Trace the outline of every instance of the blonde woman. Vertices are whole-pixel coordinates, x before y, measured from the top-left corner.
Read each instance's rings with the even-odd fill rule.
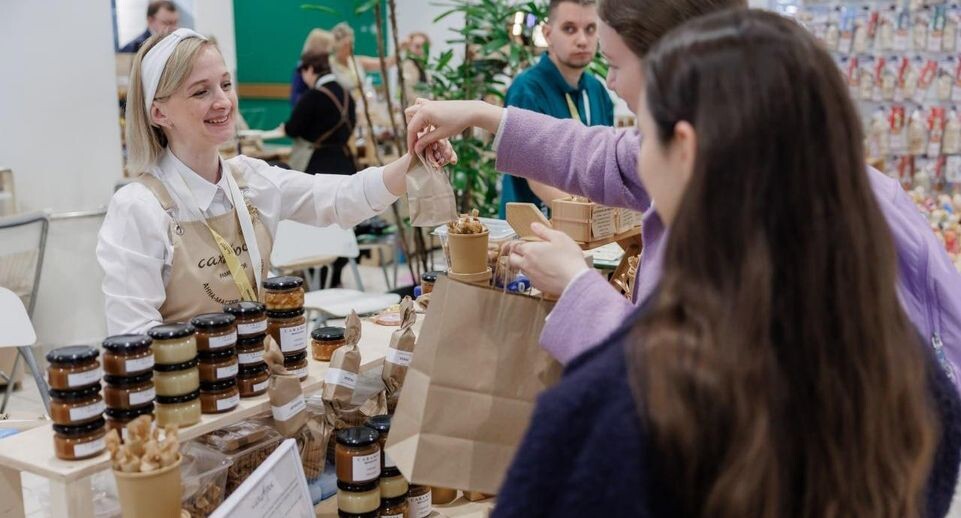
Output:
[[[331,31],[334,37],[334,58],[331,62],[331,68],[338,81],[342,86],[350,91],[362,90],[366,77],[366,73],[380,70],[380,59],[376,57],[354,55],[354,30],[344,21],[335,26]],[[387,67],[393,67],[396,63],[396,56],[389,56],[385,58]]]
[[[316,28],[311,30],[306,39],[298,62],[292,73],[290,102],[291,108],[295,107],[302,94],[309,90],[312,86],[305,83],[302,77],[303,63],[304,57],[310,55],[331,54],[334,44],[334,37],[332,33],[322,29]]]
[[[152,36],[134,58],[126,117],[129,170],[144,173],[114,195],[99,235],[97,256],[105,275],[103,283],[109,334],[139,333],[164,321],[185,321],[197,314],[220,310],[225,303],[259,298],[259,287],[266,274],[275,232],[280,221],[287,219],[320,226],[337,224],[347,228],[386,209],[406,190],[405,175],[410,159],[406,156],[386,166],[369,168],[353,176],[311,175],[281,169],[242,155],[224,161],[218,153],[218,145],[234,136],[238,98],[220,52],[206,38],[185,28],[164,36]],[[435,149],[432,158],[445,163],[449,146]]]

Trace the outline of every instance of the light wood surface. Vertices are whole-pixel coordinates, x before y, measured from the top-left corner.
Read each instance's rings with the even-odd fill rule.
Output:
[[[589,250],[603,246],[614,242],[618,242],[641,235],[641,227],[636,227],[628,231],[611,236],[611,237],[586,243],[582,242],[578,242],[578,245],[584,250]]]
[[[475,502],[471,502],[464,498],[462,493],[458,498],[449,504],[441,506],[435,506],[430,518],[487,518],[494,506],[495,500],[491,499]],[[318,518],[338,518],[337,502],[336,495],[323,501],[315,507],[315,516]]]

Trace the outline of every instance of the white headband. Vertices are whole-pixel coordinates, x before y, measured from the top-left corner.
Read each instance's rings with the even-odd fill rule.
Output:
[[[207,42],[207,38],[189,29],[181,28],[169,34],[149,50],[143,58],[141,64],[141,76],[145,106],[149,114],[162,73],[170,56],[176,48],[180,41],[191,38],[199,38]]]

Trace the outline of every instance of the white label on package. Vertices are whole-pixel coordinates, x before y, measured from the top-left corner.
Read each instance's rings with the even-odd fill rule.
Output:
[[[252,323],[246,324],[237,324],[237,330],[239,334],[244,335],[253,335],[262,333],[267,330],[267,323],[266,319],[260,321]]]
[[[431,492],[428,492],[424,495],[408,498],[409,509],[409,513],[412,518],[426,518],[430,516],[432,512]]]
[[[91,456],[97,454],[105,449],[105,439],[102,437],[98,439],[87,443],[74,445],[74,456],[78,458]]]
[[[266,390],[269,384],[269,380],[256,384],[253,385],[252,390],[254,393],[259,392],[263,390]]]
[[[297,326],[286,328],[280,328],[280,344],[282,352],[289,352],[298,351],[306,348],[307,344],[306,324],[302,324]]]
[[[245,365],[260,363],[263,361],[264,352],[262,350],[248,353],[238,353],[238,360],[240,364]]]
[[[601,239],[609,237],[615,233],[615,219],[614,217],[615,211],[612,207],[594,206],[591,221],[592,233],[593,239]]]
[[[396,464],[389,455],[385,452],[384,455],[384,467],[387,468],[396,467]]]
[[[380,462],[381,456],[379,452],[364,456],[357,456],[352,459],[353,473],[354,481],[363,482],[376,479],[380,476],[381,470],[381,466]]]
[[[129,398],[130,406],[137,406],[145,404],[155,400],[156,396],[154,387],[151,387],[147,389],[137,392],[130,393]]]
[[[235,395],[229,398],[223,399],[217,401],[217,411],[225,411],[231,409],[235,407],[239,404],[239,395]]]
[[[409,366],[412,359],[412,352],[401,351],[393,348],[388,348],[386,356],[387,361],[394,364],[402,366]]]
[[[237,334],[235,330],[230,333],[222,336],[211,336],[208,341],[210,349],[219,349],[232,346],[237,343]]]
[[[217,368],[216,379],[224,379],[234,377],[238,374],[239,370],[239,366],[235,364],[225,367]]]
[[[304,399],[303,395],[299,395],[289,402],[281,406],[272,406],[272,412],[274,420],[284,422],[289,420],[302,411],[306,409],[305,399]]]
[[[102,372],[99,367],[94,370],[78,373],[68,375],[68,386],[72,388],[76,388],[94,384],[95,383],[99,382],[102,376]]]
[[[126,360],[126,370],[128,373],[145,371],[153,368],[155,363],[153,354],[142,358]]]
[[[357,382],[357,374],[339,369],[331,368],[327,370],[325,377],[325,383],[342,386],[354,390]]]
[[[102,400],[95,403],[81,407],[71,408],[69,412],[71,421],[79,421],[91,419],[103,413],[106,407],[104,402]]]
[[[400,514],[390,514],[392,515],[382,514],[379,516],[382,518],[404,518],[404,514],[402,513]]]

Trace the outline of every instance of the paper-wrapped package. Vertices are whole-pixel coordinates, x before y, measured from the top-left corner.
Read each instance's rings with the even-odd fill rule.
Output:
[[[267,348],[264,358],[270,370],[270,381],[267,389],[276,430],[286,437],[294,437],[306,423],[308,419],[303,391],[298,376],[290,374],[284,366],[284,357],[275,341],[268,336],[265,340]]]
[[[382,373],[382,378],[387,390],[387,397],[390,398],[399,391],[402,386],[413,355],[416,337],[412,328],[416,321],[416,314],[413,302],[410,297],[405,297],[400,305],[401,327],[393,332],[387,352]]]
[[[353,397],[360,371],[361,355],[357,345],[361,336],[361,321],[353,310],[346,320],[345,340],[346,344],[335,351],[332,357],[324,381],[323,400],[331,404],[332,408],[337,409],[349,406]]]

